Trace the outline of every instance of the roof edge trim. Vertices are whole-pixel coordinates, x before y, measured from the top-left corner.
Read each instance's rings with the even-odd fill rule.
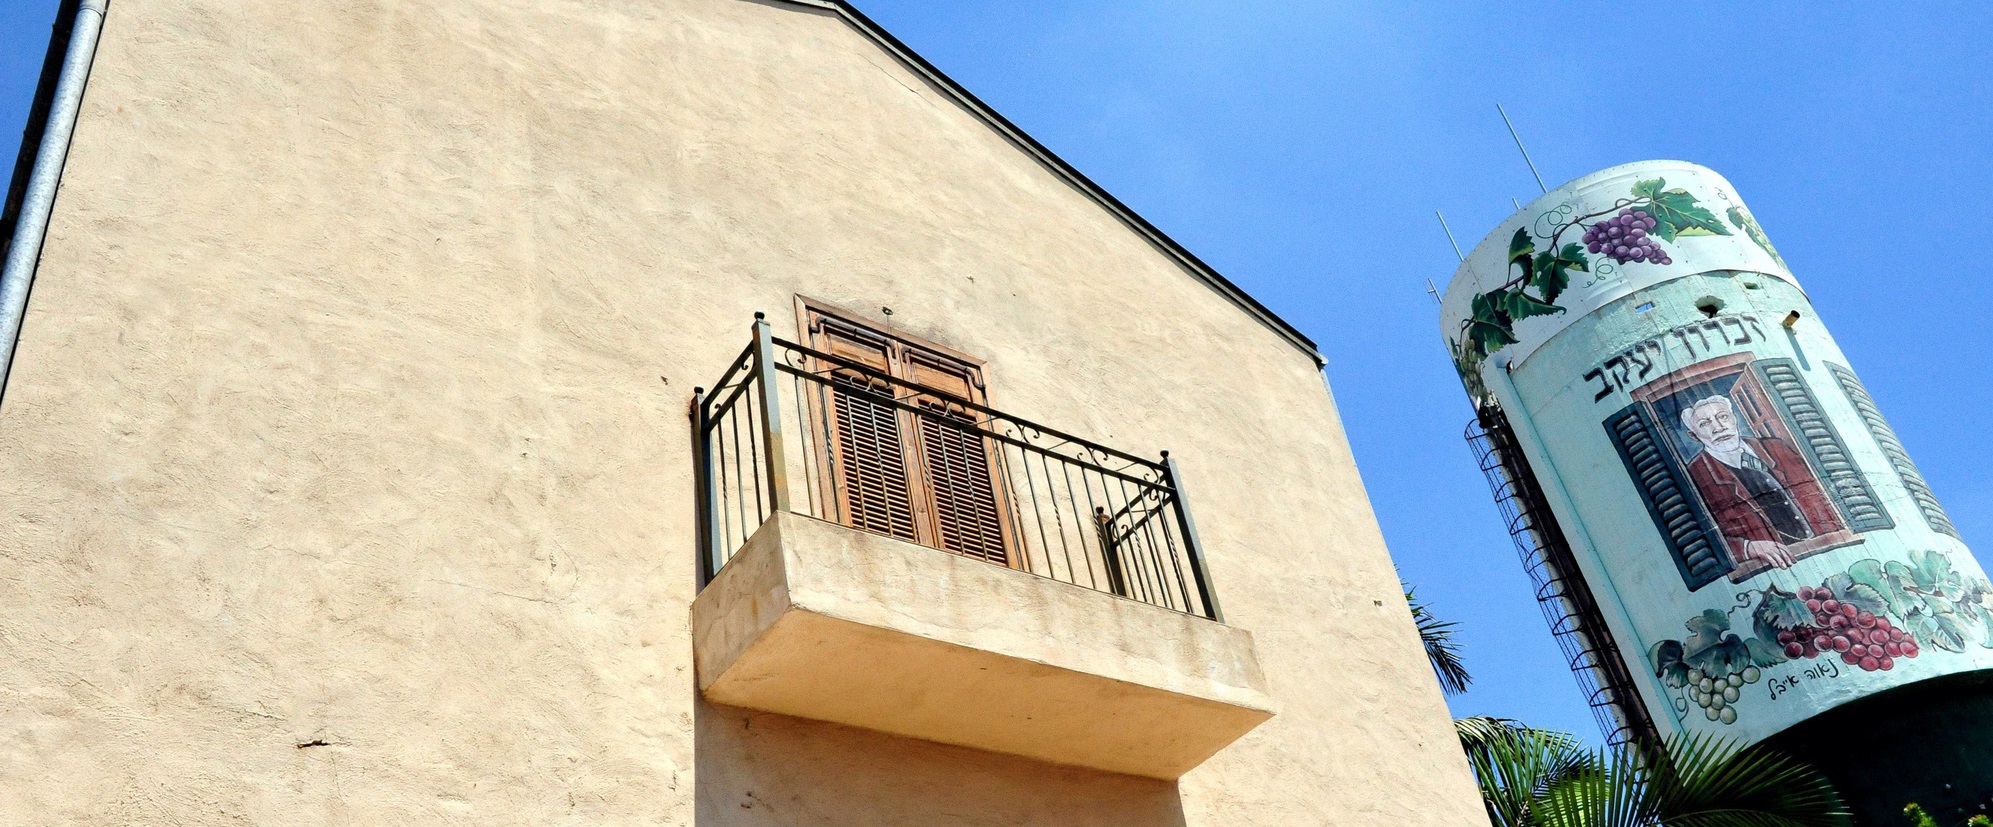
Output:
[[[850,4],[847,0],[778,0],[785,3],[830,11],[893,55],[1047,168],[1096,202],[1210,288],[1310,357],[1318,367],[1326,366],[1326,360],[1312,340],[1042,144]]]

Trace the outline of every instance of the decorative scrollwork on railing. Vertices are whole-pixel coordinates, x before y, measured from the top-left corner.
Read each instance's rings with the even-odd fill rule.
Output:
[[[868,365],[777,338],[775,342],[785,371],[822,381],[830,381],[838,374],[861,376],[868,381],[867,391],[901,407],[913,409],[923,402],[944,399],[950,410],[964,416],[963,422],[999,438],[1014,441],[1028,449],[1124,474],[1157,485],[1163,478],[1162,465],[965,400],[954,398]]]

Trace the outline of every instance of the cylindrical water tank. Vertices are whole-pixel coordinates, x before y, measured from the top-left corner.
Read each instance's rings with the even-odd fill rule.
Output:
[[[1709,169],[1683,162],[1655,161],[1619,166],[1582,177],[1530,203],[1483,240],[1461,266],[1442,300],[1442,332],[1470,396],[1503,412],[1601,610],[1602,620],[1660,733],[1705,733],[1787,747],[1829,772],[1870,821],[1921,796],[1929,807],[1982,805],[1993,792],[1993,710],[1982,679],[1993,666],[1993,586],[1778,253],[1728,181]]]

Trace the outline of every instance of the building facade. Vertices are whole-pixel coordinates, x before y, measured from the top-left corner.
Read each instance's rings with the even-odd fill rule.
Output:
[[[989,825],[1475,824],[1483,817],[1310,342],[846,6],[823,2],[483,0],[267,5],[188,0],[118,0],[105,13],[0,410],[0,695],[0,821],[11,823]]]

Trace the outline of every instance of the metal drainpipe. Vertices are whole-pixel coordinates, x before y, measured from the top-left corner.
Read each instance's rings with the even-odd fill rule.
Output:
[[[45,238],[56,195],[109,0],[80,0],[45,128],[17,220],[13,240],[0,275],[0,400],[4,397],[32,283]]]

